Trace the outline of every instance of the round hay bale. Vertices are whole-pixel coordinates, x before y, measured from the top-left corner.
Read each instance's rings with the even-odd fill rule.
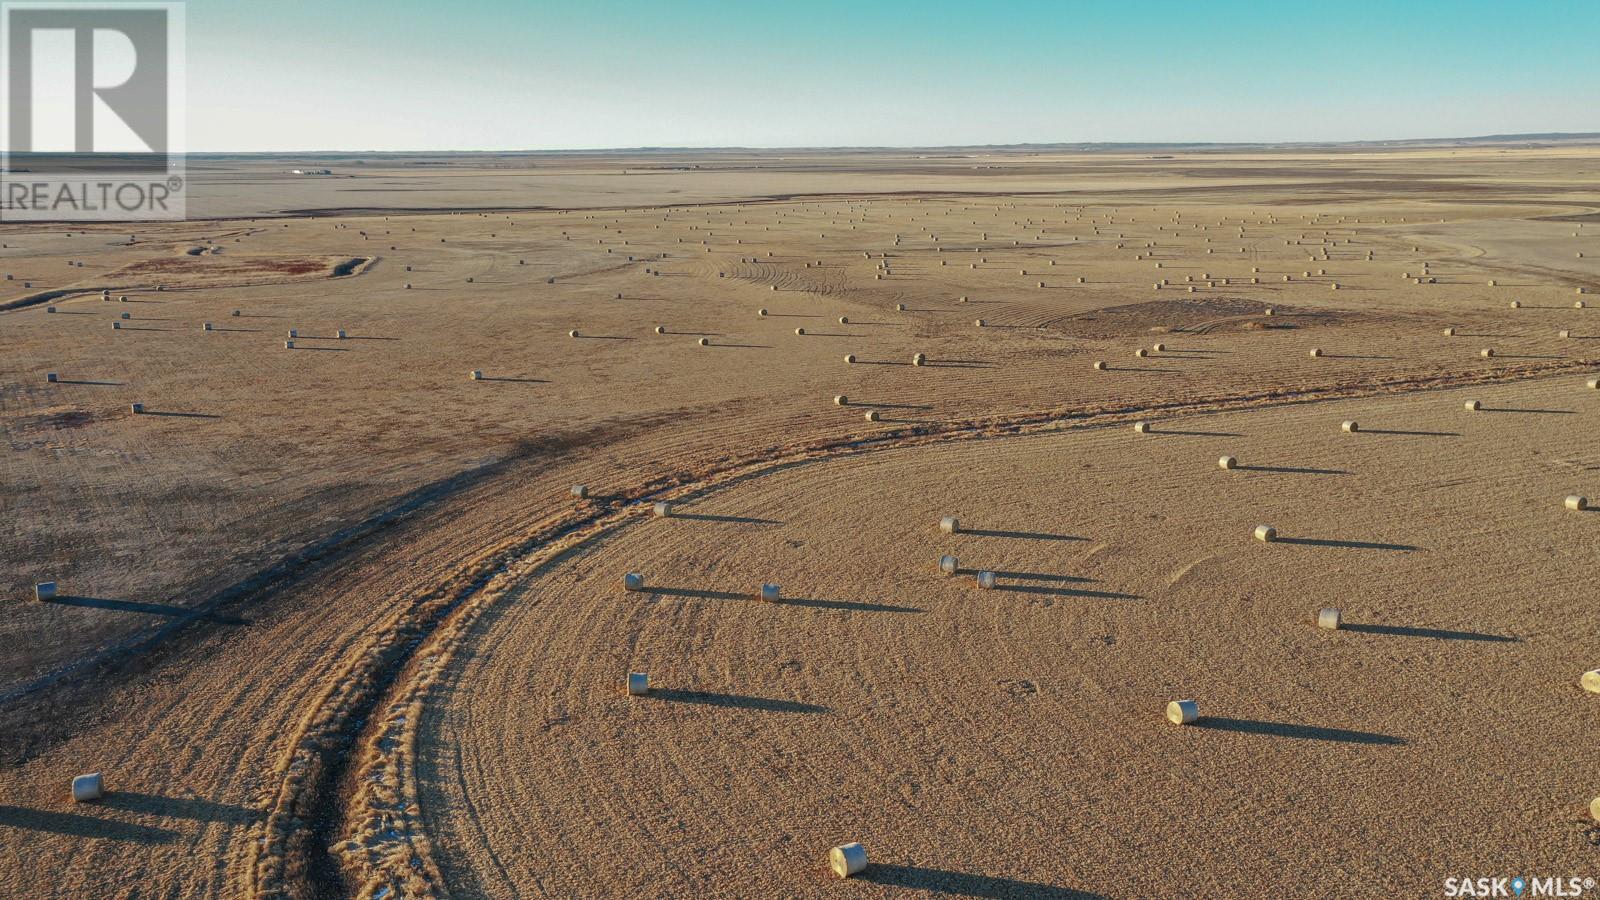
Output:
[[[1447,327],[1443,330],[1444,336],[1455,336],[1457,330],[1453,327]]]
[[[1491,348],[1485,348],[1480,351],[1480,356],[1484,358],[1493,358],[1496,352]]]
[[[1270,307],[1263,310],[1263,315],[1268,316],[1275,316],[1275,309]]]
[[[912,362],[913,366],[921,367],[926,365],[926,354],[918,353],[913,356]]]
[[[629,672],[626,677],[626,693],[630,696],[643,696],[648,694],[650,689],[648,674],[640,672]]]
[[[985,319],[980,318],[974,321],[975,327],[981,328],[985,326]]]
[[[1167,351],[1166,344],[1157,342],[1159,343],[1154,344],[1152,348],[1153,351],[1158,353]]]
[[[697,345],[703,347],[709,346],[710,344],[709,338],[702,337],[697,340]]]
[[[995,588],[997,581],[995,572],[990,571],[981,571],[976,574],[975,584],[978,588],[984,590],[991,590]]]
[[[1341,430],[1345,433],[1355,433],[1359,432],[1359,423],[1355,420],[1346,420],[1341,425]]]
[[[1590,670],[1582,675],[1580,679],[1581,686],[1587,691],[1595,693],[1600,693],[1600,670]]]
[[[57,308],[53,306],[49,306],[45,309],[47,314],[53,314],[57,312]]]
[[[1596,797],[1591,803],[1589,808],[1591,817],[1597,821],[1600,821],[1600,797]]]
[[[769,311],[765,308],[759,308],[758,311],[758,317],[766,317],[769,315]]]
[[[942,555],[939,560],[938,566],[940,572],[944,575],[949,576],[957,574],[959,567],[959,561],[957,557],[952,555]]]
[[[896,311],[906,311],[906,305],[903,303],[897,303],[895,306]]]
[[[659,325],[654,327],[654,333],[661,335],[666,334],[666,330],[664,326]]]
[[[1133,354],[1138,358],[1147,358],[1150,352],[1142,348],[1138,348]]]
[[[1319,348],[1312,348],[1309,352],[1309,356],[1313,358],[1317,358],[1323,356],[1323,351]]]
[[[804,336],[806,332],[803,327],[796,328],[794,333],[799,336]]]
[[[483,370],[473,370],[468,374],[471,381],[483,380]]]
[[[1236,458],[1230,455],[1226,455],[1219,458],[1218,463],[1219,468],[1225,470],[1231,470],[1237,468],[1238,464]]]
[[[660,518],[671,517],[673,513],[673,509],[671,503],[665,501],[657,502],[653,505],[653,516]]]
[[[124,312],[120,314],[119,318],[123,320],[131,320],[131,313]]]
[[[575,329],[568,331],[569,338],[580,338],[580,332]]]
[[[295,342],[291,340],[285,340],[284,345],[285,349],[289,349],[291,350],[295,349]]]
[[[1199,717],[1197,701],[1191,700],[1176,700],[1168,703],[1166,707],[1166,716],[1172,724],[1183,725],[1191,724],[1197,721]]]
[[[589,495],[588,489],[586,485],[579,484],[571,486],[570,495],[577,499],[587,499]]]
[[[348,338],[347,330],[343,329],[338,329],[336,332],[336,339],[343,340]]]
[[[1595,390],[1600,389],[1600,379],[1591,379],[1586,382],[1586,386],[1588,389]]]
[[[759,593],[759,598],[764,601],[775,602],[780,599],[780,589],[779,585],[770,583],[764,583],[760,586]]]
[[[1481,401],[1475,400],[1471,400],[1464,403],[1464,408],[1468,411],[1478,411],[1482,409]]]
[[[1107,363],[1104,361],[1096,361],[1093,365],[1094,370],[1099,371],[1106,371],[1108,367]]]
[[[840,316],[838,319],[839,324],[849,325],[849,320],[848,316]]]
[[[1276,529],[1272,526],[1263,524],[1256,527],[1253,534],[1256,540],[1263,542],[1272,542],[1276,540],[1277,536]]]
[[[643,590],[644,584],[642,573],[634,572],[625,573],[624,580],[624,590],[628,592],[637,592]]]
[[[856,362],[856,358],[854,354],[848,354],[844,356],[844,360],[846,364],[853,364]]]
[[[949,534],[954,534],[959,533],[960,529],[959,521],[956,517],[946,516],[941,518],[939,525],[939,529],[942,533]]]
[[[1150,423],[1143,421],[1138,421],[1133,424],[1133,429],[1138,433],[1144,434],[1151,433],[1152,429]]]
[[[847,406],[849,402],[847,395],[837,395],[832,399],[836,406]]]
[[[1512,309],[1517,309],[1521,308],[1521,301],[1514,300],[1509,302],[1509,307]]]
[[[1558,337],[1562,339],[1570,339],[1571,335],[1570,330],[1564,330],[1566,329],[1558,331]]]
[[[1336,608],[1323,608],[1318,611],[1316,623],[1318,628],[1333,630],[1339,630],[1342,624],[1342,612]]]
[[[1578,309],[1582,309],[1586,308],[1586,302],[1581,300],[1574,303],[1574,308]]]
[[[75,776],[71,783],[71,792],[73,801],[81,803],[97,801],[103,798],[105,792],[103,778],[101,773],[92,773]]]
[[[1568,495],[1564,501],[1564,506],[1567,510],[1574,511],[1584,511],[1588,509],[1588,499],[1580,495]]]
[[[57,595],[57,586],[56,582],[43,582],[35,584],[36,600],[40,602],[46,602],[54,599]]]
[[[829,853],[829,867],[838,878],[847,878],[860,873],[866,869],[868,862],[867,852],[859,842],[853,842],[832,848]]]
[[[870,422],[879,422],[881,417],[880,414],[877,410],[872,410],[865,413],[865,419]]]

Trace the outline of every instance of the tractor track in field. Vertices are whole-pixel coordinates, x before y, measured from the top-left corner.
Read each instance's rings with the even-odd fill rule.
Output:
[[[1588,359],[1532,364],[1472,375],[1410,374],[1346,380],[1145,405],[1114,402],[952,423],[922,424],[885,431],[775,445],[690,470],[649,479],[618,491],[605,503],[589,503],[515,527],[423,590],[392,598],[397,612],[323,680],[327,687],[301,717],[271,774],[278,784],[262,810],[264,817],[232,859],[230,882],[244,894],[261,897],[309,897],[358,890],[364,895],[439,894],[447,890],[420,822],[414,765],[419,712],[473,623],[524,578],[577,547],[648,517],[653,500],[680,501],[797,465],[871,452],[1117,424],[1152,415],[1185,416],[1501,383],[1595,370],[1600,361]]]

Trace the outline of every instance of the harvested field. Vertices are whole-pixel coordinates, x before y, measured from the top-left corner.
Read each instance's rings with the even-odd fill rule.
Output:
[[[0,881],[42,896],[826,896],[1227,896],[1249,883],[1290,895],[1436,894],[1447,875],[1588,872],[1600,830],[1586,809],[1600,791],[1581,676],[1596,665],[1596,512],[1563,508],[1565,496],[1600,497],[1593,433],[1600,406],[1600,298],[1600,197],[1593,147],[1139,153],[684,153],[370,159],[332,178],[288,178],[289,159],[197,159],[190,222],[71,229],[0,225],[0,497],[9,527],[0,532]],[[827,849],[859,839],[872,864],[846,885],[827,872]],[[102,802],[71,803],[72,776],[104,772]],[[1162,711],[1172,699],[1197,699],[1201,719],[1178,727]],[[629,671],[649,673],[649,695],[624,694]],[[1320,607],[1341,609],[1342,629],[1316,628]]]

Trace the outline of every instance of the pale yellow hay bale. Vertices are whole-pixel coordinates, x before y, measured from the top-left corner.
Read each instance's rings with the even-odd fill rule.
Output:
[[[860,873],[866,869],[868,862],[867,852],[859,842],[853,842],[832,848],[829,853],[829,865],[834,874],[840,878],[847,878]]]
[[[1199,717],[1197,700],[1176,700],[1168,703],[1166,709],[1166,716],[1172,724],[1184,725],[1191,724],[1197,721]]]

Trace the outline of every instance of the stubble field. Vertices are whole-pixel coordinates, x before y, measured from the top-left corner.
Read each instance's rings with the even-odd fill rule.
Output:
[[[333,161],[333,178],[289,177],[285,160],[196,161],[194,221],[154,227],[0,228],[0,430],[3,434],[0,634],[0,871],[44,895],[781,895],[939,893],[961,896],[1193,895],[1257,883],[1297,895],[1436,892],[1444,877],[1518,871],[1583,874],[1600,839],[1586,806],[1599,790],[1580,675],[1595,664],[1596,512],[1564,510],[1565,495],[1600,496],[1594,442],[1600,362],[1600,157],[1587,148],[1108,155],[713,154]],[[854,839],[873,855],[863,882],[834,883],[823,854]],[[68,781],[101,770],[111,792],[99,805],[70,803]],[[1204,718],[1180,729],[1161,715],[1166,701],[1194,697]],[[652,695],[625,696],[626,672],[650,672]],[[1345,630],[1314,627],[1322,606],[1344,610]],[[750,598],[764,581],[782,586],[777,603]],[[1286,540],[1250,538],[1266,522]]]

